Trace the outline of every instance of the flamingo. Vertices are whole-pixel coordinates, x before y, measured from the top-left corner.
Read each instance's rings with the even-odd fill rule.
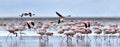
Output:
[[[77,33],[86,34],[86,37],[91,41],[87,34],[91,34],[92,32],[90,28],[78,28],[76,31]]]
[[[90,21],[86,21],[84,22],[85,28],[90,27]]]
[[[38,23],[34,29],[35,31],[40,30],[42,29],[43,25],[43,23],[42,22],[38,22]]]
[[[0,22],[0,27],[3,27],[1,28],[6,29],[7,25],[4,23]]]
[[[102,40],[100,37],[101,32],[102,34],[102,29],[98,28],[93,29],[96,31],[93,33],[99,34],[99,38]],[[97,36],[96,35],[96,37],[97,37]],[[96,42],[96,39],[95,40]]]
[[[6,42],[8,38],[11,34],[16,35],[17,38],[17,32],[13,29],[11,29],[6,31],[10,32],[9,33],[6,39]],[[12,36],[11,35],[11,37],[12,37]]]
[[[40,35],[41,35],[40,38],[41,41],[46,41],[43,39],[43,35],[45,35],[45,32],[43,31],[41,32],[36,33]]]
[[[113,28],[107,28],[109,29],[104,29],[104,33],[107,34],[113,34],[117,33],[118,30],[117,30]],[[106,38],[103,39],[106,40]],[[109,37],[109,36],[108,35],[108,37]],[[110,43],[110,40],[109,41]]]
[[[43,35],[46,35],[47,29],[46,28],[42,28],[40,32],[38,32],[36,33],[40,35],[40,40],[43,41],[47,41],[45,40]]]
[[[101,22],[94,22],[94,26],[102,27],[106,26]]]
[[[25,27],[27,25],[29,29],[34,28],[35,24],[33,20],[28,21],[23,22],[24,24]]]
[[[53,36],[53,32],[46,32],[45,34],[48,36]]]
[[[26,16],[30,16],[31,17],[35,15],[36,14],[33,14],[30,12],[26,13],[23,13],[20,15],[21,17]]]
[[[59,17],[58,24],[62,22],[64,22],[64,20],[65,16],[61,15],[60,13],[56,12],[56,13]],[[71,17],[71,15],[68,15],[68,17]]]
[[[72,38],[76,33],[73,31],[69,31],[64,33],[67,37],[66,43],[67,41],[68,43],[70,39],[71,42],[72,40],[71,36]]]
[[[57,33],[62,34],[66,31],[63,29],[61,30]]]
[[[6,26],[6,24],[5,24],[1,22],[0,21],[0,26]]]
[[[38,22],[37,27],[38,28],[42,28],[43,24],[42,22]]]
[[[53,36],[53,32],[47,32],[45,33],[47,36],[47,42],[49,40],[48,36]]]
[[[21,32],[25,30],[25,26],[16,26],[12,28],[16,31],[21,31],[19,32],[21,37],[19,38],[22,39],[22,34],[26,34]]]
[[[108,26],[112,27],[116,27],[117,29],[118,25],[116,24],[111,24]]]

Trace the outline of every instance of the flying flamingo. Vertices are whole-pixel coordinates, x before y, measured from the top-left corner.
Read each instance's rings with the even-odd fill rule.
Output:
[[[31,17],[35,15],[36,14],[33,14],[30,12],[26,13],[23,13],[20,15],[21,17],[26,16],[30,16]]]
[[[65,16],[61,15],[60,13],[56,12],[56,13],[59,17],[58,24],[62,22],[64,22],[64,20]],[[71,17],[71,15],[70,15],[66,17]]]

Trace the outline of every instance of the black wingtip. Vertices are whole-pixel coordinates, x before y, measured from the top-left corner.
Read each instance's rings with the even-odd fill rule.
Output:
[[[58,14],[58,12],[55,13]]]

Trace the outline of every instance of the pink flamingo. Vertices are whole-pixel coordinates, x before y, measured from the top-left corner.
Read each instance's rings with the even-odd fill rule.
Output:
[[[60,34],[62,34],[66,31],[63,29],[57,32]]]
[[[7,42],[8,37],[12,34],[17,36],[17,32],[13,29],[9,30],[6,30],[10,32],[9,33],[6,39]],[[12,36],[11,35],[11,37],[12,37]]]
[[[67,41],[68,43],[70,39],[71,42],[72,40],[71,36],[72,38],[76,33],[73,31],[69,31],[64,33],[67,37],[66,43]]]
[[[6,26],[6,24],[5,24],[1,22],[0,21],[0,26]]]
[[[99,28],[95,28],[94,30],[96,31],[93,33],[99,34],[99,38],[102,40],[100,37],[100,35],[102,32],[103,31]],[[97,36],[96,35],[96,37],[97,37]],[[95,40],[96,40],[96,39],[95,38]]]
[[[111,24],[108,26],[112,27],[116,27],[117,29],[118,25],[116,24]]]
[[[118,30],[117,30],[113,28],[107,28],[109,29],[104,29],[104,33],[107,34],[113,34],[117,33]],[[103,39],[106,40],[106,38]],[[109,36],[108,35],[108,37],[109,37]],[[110,35],[110,37],[111,37],[111,36]],[[110,40],[109,41],[110,43]]]

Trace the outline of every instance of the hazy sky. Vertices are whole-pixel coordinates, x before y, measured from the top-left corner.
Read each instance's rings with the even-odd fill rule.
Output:
[[[120,0],[0,0],[0,17],[19,17],[19,13],[20,14],[24,12],[31,12],[37,14],[33,17],[56,17],[58,16],[54,13],[57,11],[62,14],[65,15],[71,15],[73,17],[120,17]]]

